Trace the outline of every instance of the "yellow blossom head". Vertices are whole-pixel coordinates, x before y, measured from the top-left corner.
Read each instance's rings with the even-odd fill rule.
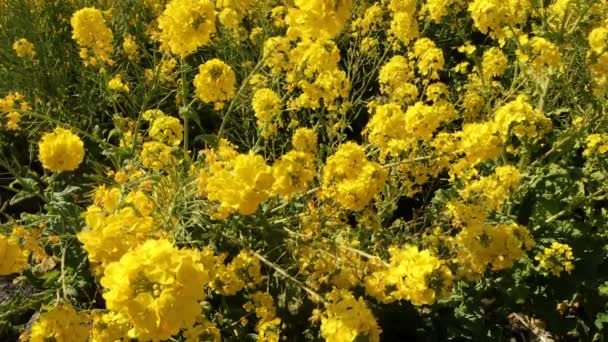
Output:
[[[164,48],[174,54],[184,57],[194,52],[199,48],[209,43],[216,30],[215,25],[215,7],[213,1],[207,0],[173,0],[168,3],[164,12],[158,20],[158,25],[161,31],[160,36],[160,40]]]
[[[36,53],[34,45],[26,39],[22,38],[15,41],[12,46],[15,52],[19,58],[26,58],[32,60],[34,60],[36,56]]]
[[[235,96],[236,90],[236,75],[230,66],[218,59],[212,59],[199,66],[199,72],[194,79],[195,93],[198,99],[206,103],[215,103],[217,109],[222,108],[224,103],[230,100]]]
[[[139,247],[127,253],[117,262],[110,264],[106,269],[100,283],[106,290],[103,295],[108,308],[125,316],[133,328],[130,334],[134,337],[145,340],[164,340],[176,334],[182,329],[192,326],[201,312],[200,300],[204,299],[204,287],[210,280],[214,270],[206,269],[201,260],[202,255],[193,251],[176,249],[168,240],[150,240]]]
[[[81,56],[86,62],[91,64],[106,63],[112,64],[111,55],[113,51],[113,38],[112,31],[106,25],[101,11],[95,8],[87,7],[75,12],[71,19],[71,25],[73,29],[73,38],[81,48]]]
[[[73,171],[82,163],[85,154],[83,141],[69,130],[57,127],[54,131],[43,135],[39,143],[39,159],[43,167],[53,172]]]
[[[78,313],[71,305],[65,304],[61,304],[46,312],[42,313],[38,319],[33,325],[29,337],[29,341],[34,342],[45,342],[50,340],[57,341],[66,341],[83,342],[87,341],[89,333],[87,325],[89,318],[84,314]]]

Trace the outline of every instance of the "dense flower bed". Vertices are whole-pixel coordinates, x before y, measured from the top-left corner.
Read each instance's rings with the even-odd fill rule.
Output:
[[[552,339],[602,340],[608,333],[608,116],[608,2],[575,0],[392,0],[372,1],[332,0],[96,0],[0,0],[0,187],[0,275],[35,294],[0,301],[0,339],[35,341],[244,341],[354,341]]]

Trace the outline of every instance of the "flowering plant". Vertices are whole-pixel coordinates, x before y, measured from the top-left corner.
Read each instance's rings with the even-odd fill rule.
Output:
[[[6,51],[0,63],[0,290],[11,289],[9,297],[0,293],[0,340],[65,341],[209,341],[232,340],[381,341],[509,338],[601,340],[608,332],[608,167],[608,93],[608,2],[572,0],[397,0],[367,1],[337,0],[200,0],[64,1],[0,0],[0,42]]]

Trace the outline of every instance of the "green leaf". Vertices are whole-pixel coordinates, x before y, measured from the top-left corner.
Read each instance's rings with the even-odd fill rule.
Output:
[[[606,313],[605,312],[597,315],[595,320],[594,323],[597,328],[601,330],[603,329],[604,324],[608,323],[608,313]]]

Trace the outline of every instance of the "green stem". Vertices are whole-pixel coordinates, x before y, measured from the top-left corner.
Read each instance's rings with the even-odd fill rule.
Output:
[[[180,59],[181,65],[181,76],[182,96],[183,116],[183,144],[184,154],[186,158],[189,158],[188,147],[189,149],[189,116],[190,106],[191,105],[187,104],[188,90],[187,76],[186,67],[187,65],[183,58]]]
[[[233,107],[234,107],[236,100],[240,95],[247,85],[252,76],[254,75],[263,64],[265,58],[261,58],[253,69],[241,84],[225,113],[225,114],[218,131],[217,138],[218,142],[222,136],[227,122]]]
[[[299,280],[295,278],[288,273],[280,267],[256,252],[252,250],[252,254],[258,258],[261,261],[268,266],[272,268],[278,273],[284,277],[297,284],[303,290],[309,294],[315,301],[318,300],[324,303],[326,302],[321,295],[312,289],[307,286]]]
[[[67,290],[65,272],[66,253],[68,246],[69,241],[64,247],[62,252],[61,263],[61,282],[63,295],[64,301],[65,299],[68,303]]]

